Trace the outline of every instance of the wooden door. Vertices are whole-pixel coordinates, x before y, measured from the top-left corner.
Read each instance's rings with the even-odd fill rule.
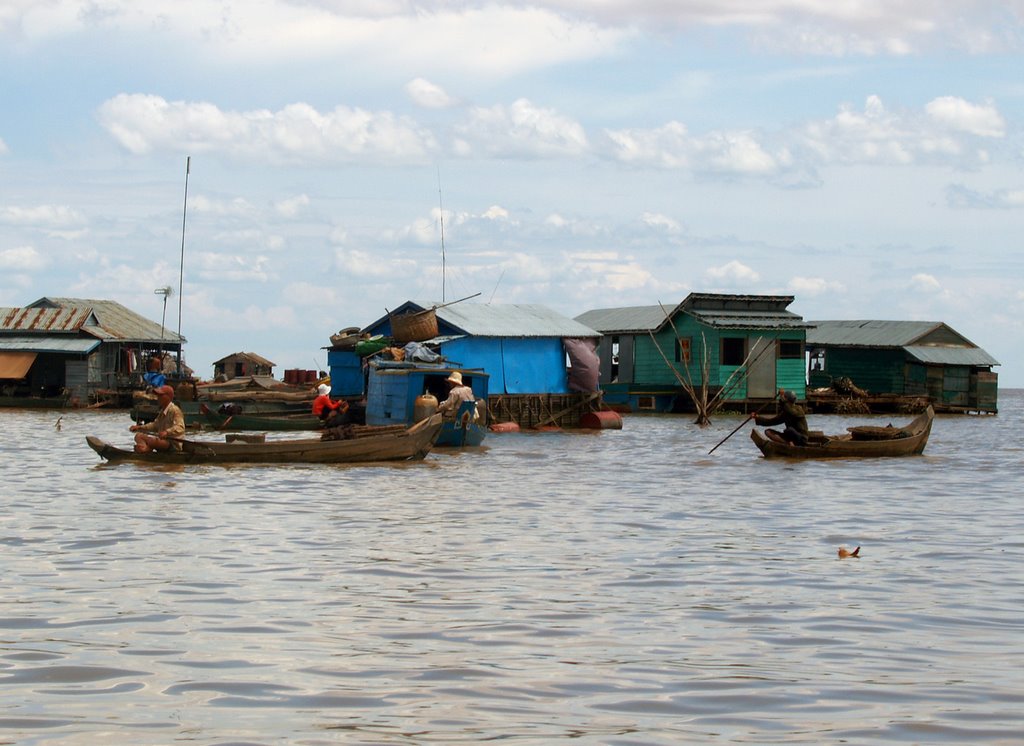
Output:
[[[767,337],[758,337],[753,339],[748,363],[747,392],[748,398],[773,398],[776,393],[776,365],[775,340]]]

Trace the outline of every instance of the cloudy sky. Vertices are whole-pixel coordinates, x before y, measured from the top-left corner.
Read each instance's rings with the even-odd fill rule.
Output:
[[[492,0],[0,0],[0,306],[22,306],[44,295],[112,298],[157,321],[163,313],[159,287],[173,286],[166,324],[185,333],[187,363],[208,377],[214,360],[237,350],[255,351],[285,368],[325,368],[328,336],[342,327],[366,325],[409,298],[545,304],[571,317],[593,308],[678,302],[690,291],[795,295],[791,309],[806,319],[876,318],[944,321],[999,359],[1001,385],[1024,387],[1024,0]],[[184,292],[177,296],[184,237]]]

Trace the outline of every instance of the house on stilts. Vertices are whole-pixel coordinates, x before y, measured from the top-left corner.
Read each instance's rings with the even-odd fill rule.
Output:
[[[583,417],[600,409],[602,396],[596,385],[596,374],[591,390],[582,390],[572,367],[579,371],[587,362],[596,371],[595,349],[600,335],[597,331],[541,305],[525,304],[486,304],[463,302],[448,304],[424,301],[408,301],[361,330],[361,338],[381,338],[368,348],[364,342],[351,349],[331,349],[328,354],[333,395],[352,396],[365,391],[367,370],[362,364],[368,350],[387,345],[401,346],[408,341],[400,333],[396,342],[395,328],[399,321],[422,315],[437,323],[426,336],[419,335],[417,341],[441,355],[444,365],[461,369],[465,378],[474,369],[486,373],[488,381],[487,416],[490,423],[515,423],[521,427],[558,426],[575,428]]]
[[[991,355],[943,322],[926,321],[842,320],[810,322],[814,327],[807,332],[809,400],[817,411],[834,411],[852,394],[868,411],[883,412],[921,409],[928,402],[938,412],[997,413],[998,374],[992,368],[1000,364]]]
[[[177,368],[185,338],[111,300],[45,297],[23,307],[0,309],[0,402],[12,406],[64,406],[106,402],[130,407],[132,392],[143,387],[143,375],[156,358],[162,370]]]
[[[634,412],[692,412],[695,404],[685,384],[690,382],[696,390],[706,383],[711,397],[720,393],[723,406],[742,409],[759,405],[775,397],[779,388],[791,389],[803,400],[805,393],[805,338],[810,324],[788,309],[795,297],[791,296],[692,293],[676,306],[658,305],[590,310],[576,317],[576,321],[603,334],[597,349],[600,361],[600,384],[606,404]]]

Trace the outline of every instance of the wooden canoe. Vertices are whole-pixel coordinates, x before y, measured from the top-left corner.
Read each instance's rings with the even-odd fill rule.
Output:
[[[924,412],[903,428],[893,428],[891,433],[883,437],[882,428],[869,428],[874,432],[864,437],[855,432],[821,438],[819,443],[814,439],[805,446],[799,446],[774,439],[755,429],[751,431],[751,438],[766,458],[818,459],[823,458],[867,458],[908,456],[922,453],[928,441],[934,416],[933,408],[929,406]],[[849,428],[853,432],[859,428]]]
[[[196,421],[205,429],[232,431],[304,431],[319,430],[323,429],[323,424],[319,418],[309,412],[305,412],[293,414],[235,414],[223,414],[207,409],[197,415]]]
[[[260,443],[237,441],[231,442],[182,439],[182,451],[140,453],[116,447],[94,436],[87,436],[88,445],[107,461],[131,461],[156,463],[356,463],[423,459],[430,451],[441,431],[442,421],[441,415],[435,415],[409,428],[392,427],[376,428],[362,426],[354,428],[355,437],[342,440],[326,440],[319,438],[273,440]]]

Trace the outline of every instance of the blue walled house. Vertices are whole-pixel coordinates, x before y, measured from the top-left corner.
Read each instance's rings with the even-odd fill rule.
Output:
[[[547,424],[570,426],[577,425],[580,416],[597,408],[600,403],[600,391],[581,391],[570,384],[565,340],[589,340],[595,348],[601,335],[593,329],[541,305],[523,304],[486,304],[462,302],[444,306],[439,303],[426,301],[408,301],[362,329],[364,334],[392,337],[392,317],[434,309],[437,322],[437,335],[423,343],[437,352],[453,367],[485,370],[489,377],[489,410],[491,422],[515,422],[523,426]],[[337,365],[338,378],[354,384],[352,354],[333,352],[329,355],[334,393],[348,396],[355,392],[339,390],[333,385]]]

